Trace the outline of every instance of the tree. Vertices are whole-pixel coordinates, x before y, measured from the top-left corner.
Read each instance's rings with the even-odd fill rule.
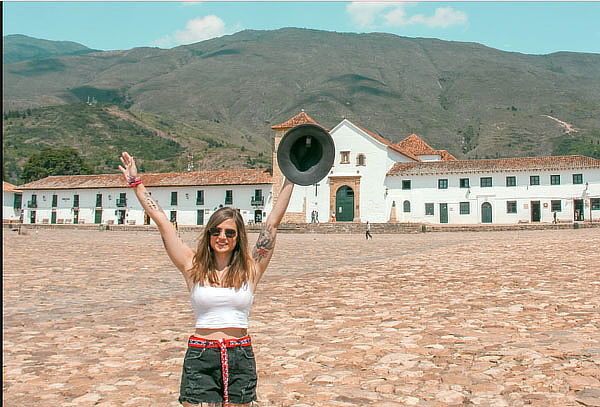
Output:
[[[72,175],[91,174],[92,171],[88,164],[81,158],[76,150],[68,148],[62,149],[45,149],[30,156],[23,168],[22,178],[26,183],[53,175]]]

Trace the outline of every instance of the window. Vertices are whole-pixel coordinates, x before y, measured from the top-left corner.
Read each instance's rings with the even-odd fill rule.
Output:
[[[470,202],[460,202],[460,213],[461,215],[470,214]]]
[[[97,194],[96,195],[96,207],[98,208],[102,207],[102,195],[103,194],[99,193]],[[98,221],[97,223],[99,223]]]
[[[594,210],[600,210],[600,198],[592,198],[591,201],[591,209]]]
[[[406,200],[403,203],[403,212],[408,213],[411,211],[411,206],[410,201]]]
[[[562,210],[561,204],[561,200],[551,200],[551,212],[561,212]]]
[[[515,201],[507,201],[507,213],[517,214],[517,202]]]
[[[263,192],[261,189],[255,189],[254,194],[253,198],[252,196],[251,204],[254,205],[264,205]]]
[[[177,205],[178,203],[178,196],[177,192],[171,192],[171,205]]]
[[[551,175],[550,177],[550,181],[551,185],[560,185],[560,175]]]
[[[534,175],[530,176],[530,185],[540,185],[540,179],[538,175]]]
[[[78,208],[79,206],[79,195],[77,194],[73,196],[73,206],[74,208]]]
[[[343,164],[347,164],[351,161],[349,161],[350,153],[349,151],[342,151],[341,154],[341,159],[340,163]]]
[[[226,190],[225,203],[225,205],[232,205],[233,203],[233,191],[231,190]]]
[[[405,190],[410,190],[411,188],[411,180],[403,180],[402,183],[402,189]]]
[[[127,204],[126,193],[120,193],[119,198],[118,198],[116,203],[117,207],[126,207]]]
[[[16,209],[21,209],[22,205],[22,194],[16,194],[14,195],[13,208]]]
[[[56,208],[57,207],[58,197],[57,195],[52,195],[52,208]]]
[[[480,180],[480,187],[492,187],[492,177],[481,177]]]
[[[366,156],[363,154],[359,154],[357,157],[357,165],[360,166],[365,166],[366,164]]]
[[[425,215],[434,215],[434,204],[432,203],[426,203],[425,206]]]
[[[470,186],[469,178],[461,178],[460,181],[460,188],[469,188]]]
[[[583,184],[583,174],[573,174],[573,184]]]
[[[516,186],[516,176],[507,176],[506,179],[506,186],[508,187],[512,187]]]
[[[447,189],[448,187],[448,179],[438,179],[438,189]]]
[[[198,190],[197,192],[196,201],[196,205],[204,205],[204,191],[202,190]]]

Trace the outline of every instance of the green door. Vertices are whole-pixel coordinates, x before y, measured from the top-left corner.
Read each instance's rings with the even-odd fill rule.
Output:
[[[339,188],[336,194],[336,208],[335,206],[336,221],[353,221],[354,217],[354,191],[349,186],[343,186]]]
[[[440,223],[444,224],[447,223],[448,223],[448,207],[447,203],[441,203],[439,204],[440,210]]]
[[[74,224],[78,224],[79,215],[79,211],[78,209],[74,209],[73,212],[73,222]]]
[[[204,223],[204,210],[202,209],[198,210],[197,211],[197,225],[203,225]]]
[[[530,202],[531,206],[531,221],[534,222],[540,222],[541,218],[541,210],[540,201],[532,201]]]
[[[102,223],[102,210],[100,209],[96,209],[95,212],[95,218],[94,223],[98,224]]]
[[[51,213],[51,224],[56,224],[57,219],[57,215],[56,211],[53,210]]]
[[[584,201],[581,199],[575,199],[574,202],[574,220],[577,221],[583,221],[584,219]]]
[[[30,214],[30,222],[31,224],[35,224],[36,222],[36,211],[31,211]]]
[[[483,202],[481,209],[482,223],[492,223],[492,207],[490,203],[486,202],[484,204]]]

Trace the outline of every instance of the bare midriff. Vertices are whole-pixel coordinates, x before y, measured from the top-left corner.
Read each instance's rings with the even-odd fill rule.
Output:
[[[246,328],[219,328],[215,329],[203,328],[195,328],[194,336],[207,339],[235,339],[244,337],[248,335],[248,332]]]

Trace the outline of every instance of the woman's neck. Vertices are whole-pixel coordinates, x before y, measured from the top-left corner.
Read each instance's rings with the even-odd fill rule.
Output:
[[[219,254],[215,255],[215,264],[217,271],[222,271],[226,269],[229,265],[231,260],[231,254],[229,254],[217,255]]]

